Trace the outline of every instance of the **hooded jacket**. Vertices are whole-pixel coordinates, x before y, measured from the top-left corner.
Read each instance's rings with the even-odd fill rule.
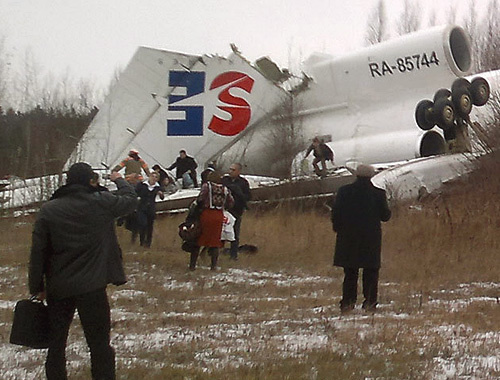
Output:
[[[122,254],[116,236],[114,224],[115,218],[125,215],[133,211],[138,203],[134,188],[121,178],[116,181],[118,189],[116,195],[106,191],[96,191],[90,187],[77,184],[63,186],[56,191],[50,201],[43,205],[34,226],[32,237],[32,244],[29,269],[29,288],[31,295],[46,290],[47,298],[62,299],[93,291],[112,283],[118,285],[126,282],[122,261]]]

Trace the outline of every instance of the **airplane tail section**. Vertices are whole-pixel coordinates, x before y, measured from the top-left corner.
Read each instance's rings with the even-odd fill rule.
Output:
[[[216,56],[197,56],[144,47],[140,47],[123,73],[70,158],[66,165],[82,160],[90,163],[95,168],[114,165],[127,155],[131,148],[139,149],[141,155],[151,166],[154,162],[167,167],[173,162],[182,148],[198,161],[201,166],[230,141],[257,123],[279,105],[289,95],[274,81],[265,78],[265,74],[236,53],[227,58]]]

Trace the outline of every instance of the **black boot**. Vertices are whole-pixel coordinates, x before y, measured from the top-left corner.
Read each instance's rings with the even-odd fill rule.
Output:
[[[219,251],[218,248],[211,247],[210,249],[209,247],[209,254],[211,257],[211,270],[214,271],[217,269],[217,264]]]
[[[190,254],[190,263],[189,268],[192,272],[193,271],[196,269],[196,264],[199,253],[199,249],[197,246],[195,249],[194,247]]]

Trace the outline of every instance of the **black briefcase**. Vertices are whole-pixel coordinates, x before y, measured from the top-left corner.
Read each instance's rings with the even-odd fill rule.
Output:
[[[48,348],[50,337],[50,329],[48,312],[48,308],[43,302],[38,300],[34,297],[18,301],[15,306],[13,323],[10,338],[10,343],[38,349]]]

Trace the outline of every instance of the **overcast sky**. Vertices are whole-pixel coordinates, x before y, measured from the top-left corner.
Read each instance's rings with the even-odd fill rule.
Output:
[[[368,15],[379,0],[134,0],[0,0],[0,35],[6,39],[6,45],[11,53],[12,69],[16,70],[16,59],[23,57],[27,49],[32,52],[43,73],[51,72],[57,75],[67,71],[75,78],[90,78],[100,85],[107,85],[117,67],[125,68],[138,46],[142,45],[195,54],[214,54],[227,55],[230,51],[229,45],[232,41],[239,47],[240,51],[252,61],[262,56],[268,56],[285,68],[291,55],[294,62],[316,51],[338,55],[363,45]],[[439,21],[446,22],[451,7],[457,8],[459,22],[468,9],[470,0],[418,0],[425,26],[430,9],[434,6]],[[385,0],[389,19],[393,24],[402,9],[403,0]],[[473,0],[479,12],[483,13],[489,0]]]

